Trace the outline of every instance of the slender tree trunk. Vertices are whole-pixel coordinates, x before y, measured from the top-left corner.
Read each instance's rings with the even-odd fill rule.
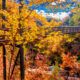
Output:
[[[6,80],[6,50],[4,44],[3,46],[3,74],[4,80]]]
[[[20,68],[21,76],[21,80],[24,80],[24,54],[23,45],[20,45]]]
[[[20,70],[21,76],[21,80],[24,80],[24,53],[23,44],[21,44],[20,47]],[[20,0],[20,4],[21,4],[19,7],[19,14],[20,14],[22,9],[23,7],[23,3],[21,2],[25,0]],[[22,36],[23,30],[21,27],[21,24],[19,22],[20,32],[21,37]],[[20,21],[22,17],[21,15],[20,15]]]
[[[6,50],[4,44],[3,46],[3,74],[4,80],[6,80]],[[5,10],[6,8],[6,0],[2,0],[2,9]],[[5,20],[5,16],[3,16],[3,20]],[[2,27],[5,28],[5,27],[4,23]],[[2,38],[5,39],[5,37]]]
[[[13,73],[18,60],[20,53],[20,49],[16,57],[12,70],[10,77],[11,80]]]

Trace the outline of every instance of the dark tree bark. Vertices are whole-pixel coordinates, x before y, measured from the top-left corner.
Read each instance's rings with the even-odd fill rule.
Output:
[[[4,80],[6,80],[6,50],[4,44],[3,46],[3,74]],[[2,3],[2,9],[5,10],[6,8],[6,0],[3,0]],[[5,20],[5,16],[3,16],[3,20]],[[3,28],[4,30],[5,26],[3,23]],[[5,39],[5,37],[2,38]]]
[[[24,52],[23,45],[20,45],[20,68],[21,76],[21,80],[24,80]]]
[[[15,67],[17,64],[18,59],[20,54],[20,49],[16,57],[12,70],[10,78],[11,80]]]
[[[3,74],[4,80],[6,80],[6,56],[5,58],[6,54],[6,50],[4,44],[3,47]]]
[[[24,80],[24,53],[23,44],[21,44],[20,47],[20,70],[21,76],[21,80]],[[21,4],[19,7],[19,14],[20,14],[23,7],[23,5],[22,1],[23,1],[25,0],[20,0],[20,4]],[[21,37],[22,36],[23,30],[21,27],[21,24],[19,22],[20,32]],[[20,21],[22,17],[23,16],[20,16]]]

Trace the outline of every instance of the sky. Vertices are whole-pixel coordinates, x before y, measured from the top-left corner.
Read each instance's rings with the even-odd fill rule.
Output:
[[[69,16],[70,13],[73,8],[76,7],[76,3],[74,2],[69,1],[69,3],[65,3],[63,2],[62,6],[64,9],[65,10],[58,9],[60,8],[54,9],[54,14],[52,10],[53,9],[49,9],[49,10],[45,7],[45,3],[40,5],[41,6],[34,7],[36,6],[32,6],[33,10],[34,8],[38,14],[40,14],[45,17],[50,18],[56,18],[62,20],[66,17]],[[56,2],[51,2],[53,3],[49,3],[52,4],[53,6],[58,5],[60,5]],[[66,8],[64,8],[67,4],[71,3],[72,5],[70,7]]]
[[[51,9],[48,10],[47,7],[45,7],[46,4],[45,3],[35,6],[36,5],[31,6],[31,9],[33,9],[39,14],[45,17],[50,18],[56,18],[62,20],[66,17],[69,16],[70,13],[73,8],[76,7],[76,2],[72,2],[71,0],[66,0],[69,1],[65,3],[65,0],[61,0],[63,1],[62,6],[64,9],[62,10],[58,8],[53,10]],[[54,6],[58,5],[59,7],[59,3],[57,1],[55,2],[48,3],[48,5],[51,4]],[[71,3],[72,5],[70,7],[66,8],[64,8],[67,4]],[[30,3],[28,2],[30,1],[26,0],[25,1],[27,5]],[[53,12],[54,10],[54,14]],[[18,3],[18,2],[17,1],[17,3]]]

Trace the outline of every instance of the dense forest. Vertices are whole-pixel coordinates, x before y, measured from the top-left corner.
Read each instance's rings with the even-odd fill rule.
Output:
[[[51,0],[26,0],[29,2],[27,3],[23,1],[25,0],[15,1],[17,0],[10,1],[12,0],[0,0],[0,80],[70,80],[74,79],[73,80],[77,79],[80,80],[80,33],[76,32],[77,33],[72,32],[68,34],[66,32],[65,34],[58,30],[57,29],[59,27],[64,27],[68,26],[75,27],[80,26],[80,3],[75,0],[71,0],[70,4],[68,0],[64,1],[57,0],[58,5],[53,6],[53,5],[49,3],[55,2],[57,1]],[[32,6],[35,5],[36,7],[40,7],[40,5],[45,3],[45,7],[49,10],[52,9],[53,13],[55,13],[54,11],[58,8],[62,10],[63,10],[72,6],[72,3],[71,2],[76,2],[76,6],[72,9],[68,17],[66,17],[62,20],[55,18],[47,18],[43,16],[41,15],[43,14],[38,14],[36,11]],[[62,5],[63,4],[64,4],[67,3],[66,6]],[[56,30],[52,30],[55,28],[56,26]]]

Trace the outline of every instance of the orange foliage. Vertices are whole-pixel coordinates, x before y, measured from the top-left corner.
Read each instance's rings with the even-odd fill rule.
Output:
[[[62,59],[63,63],[61,64],[61,68],[65,69],[67,67],[71,69],[69,72],[71,72],[76,73],[80,71],[79,65],[80,65],[77,61],[77,56],[71,56],[69,52],[66,54],[62,54]]]
[[[32,71],[27,73],[26,71],[25,75],[26,73],[25,78],[28,80],[47,80],[51,79],[52,75],[48,74],[46,73],[48,72],[44,72],[46,71],[42,68],[39,70],[35,70],[34,72]]]

